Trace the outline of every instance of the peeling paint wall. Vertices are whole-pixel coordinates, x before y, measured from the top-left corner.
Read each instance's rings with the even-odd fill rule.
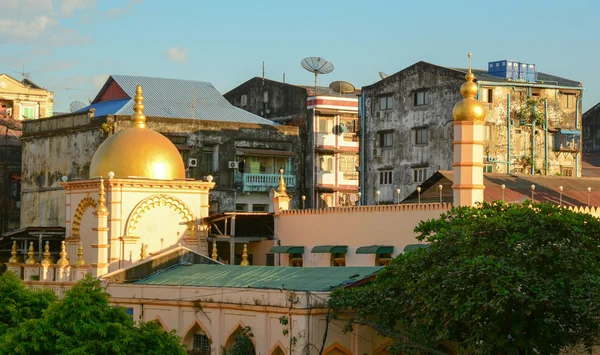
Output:
[[[367,204],[394,203],[403,199],[438,170],[452,170],[453,142],[452,107],[462,98],[459,89],[464,81],[464,73],[423,62],[419,62],[362,90],[365,107],[365,185],[362,190]],[[507,106],[507,94],[511,95],[511,119],[514,124],[511,128],[511,173],[531,174],[531,126],[527,126],[515,119],[517,110],[524,106],[528,96],[540,100],[536,108],[545,114],[544,101],[548,102],[548,148],[546,149],[546,131],[543,125],[536,125],[535,143],[534,170],[536,174],[558,175],[571,173],[575,176],[581,176],[581,156],[578,149],[560,147],[560,129],[581,129],[581,110],[576,110],[576,101],[581,95],[581,88],[562,90],[521,83],[514,87],[492,85],[481,87],[490,90],[491,102],[484,103],[487,109],[486,122],[485,160],[487,172],[507,172],[508,145]],[[566,95],[574,95],[575,101],[570,101],[568,109],[565,99]],[[483,93],[480,88],[480,99],[484,101]],[[578,111],[579,124],[575,124]],[[546,158],[549,162],[546,171]]]
[[[90,162],[96,149],[108,136],[128,127],[130,123],[130,116],[93,117],[87,114],[59,116],[43,120],[29,121],[24,124],[23,145],[23,185],[21,215],[21,226],[65,226],[64,206],[65,202],[64,193],[59,183],[62,176],[66,175],[71,179],[88,179]],[[211,192],[211,212],[230,211],[235,210],[235,200],[240,188],[234,184],[234,169],[228,169],[228,161],[236,161],[236,148],[279,149],[296,153],[296,158],[292,160],[293,170],[299,182],[303,180],[300,164],[300,153],[297,127],[164,118],[158,117],[148,117],[148,127],[162,133],[171,139],[181,152],[187,170],[188,178],[205,179],[207,175],[212,175],[217,185]],[[203,162],[208,148],[213,154],[213,162]],[[198,162],[198,167],[188,167],[189,158],[195,158]],[[289,192],[295,193],[292,187]]]

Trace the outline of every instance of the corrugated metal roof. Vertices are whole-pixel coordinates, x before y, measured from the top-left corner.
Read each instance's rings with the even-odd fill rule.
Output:
[[[364,246],[357,248],[356,253],[357,254],[389,254],[393,253],[393,251],[394,247],[392,246],[373,245],[369,246]]]
[[[94,116],[99,116],[97,117],[116,114],[120,110],[124,107],[123,106],[133,100],[129,99],[118,99],[120,100],[103,101],[94,103],[84,108],[77,111],[77,113],[82,112],[86,112],[90,109],[95,109]]]
[[[146,116],[153,117],[182,118],[216,121],[276,125],[274,122],[238,108],[230,104],[217,90],[211,83],[198,81],[140,76],[112,75],[107,82],[114,80],[130,98],[134,97],[137,84],[142,85],[145,107],[144,112]],[[118,109],[107,114],[124,115],[133,115],[133,100],[129,100]],[[99,94],[93,104],[98,104],[97,100],[101,95]],[[109,86],[105,84],[102,91]],[[88,110],[91,106],[82,109]],[[96,112],[96,116],[101,115]]]
[[[372,275],[379,271],[383,267],[289,267],[255,266],[217,265],[196,264],[187,266],[180,266],[149,277],[135,283],[146,285],[192,286],[203,287],[257,288],[264,289],[279,289],[303,291],[327,291],[342,285],[348,285]]]

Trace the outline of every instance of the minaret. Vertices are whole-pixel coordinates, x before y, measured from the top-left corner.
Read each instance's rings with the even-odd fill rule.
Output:
[[[473,206],[484,200],[483,170],[485,109],[483,105],[476,98],[479,86],[474,82],[475,77],[471,70],[471,53],[469,53],[469,68],[465,77],[466,81],[460,88],[463,99],[456,103],[453,109],[454,140],[453,187],[453,206]]]
[[[274,214],[277,215],[283,210],[289,210],[289,205],[290,197],[286,191],[286,186],[283,175],[284,171],[282,168],[280,171],[280,178],[279,185],[277,191],[273,191]]]
[[[109,246],[108,241],[108,217],[109,213],[105,204],[106,200],[105,198],[104,181],[101,176],[98,197],[98,204],[96,209],[93,213],[96,220],[96,226],[92,229],[96,234],[96,243],[90,245],[95,250],[94,257],[96,260],[90,264],[93,277],[97,277],[107,273],[109,264],[108,257],[108,250]]]

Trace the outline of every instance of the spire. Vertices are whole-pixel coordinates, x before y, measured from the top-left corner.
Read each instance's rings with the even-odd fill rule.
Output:
[[[30,242],[29,250],[28,251],[27,256],[28,254],[28,259],[26,260],[26,264],[36,264],[36,261],[34,257],[35,250],[34,249],[33,242]]]
[[[102,177],[100,179],[99,196],[98,201],[98,205],[96,211],[97,212],[108,212],[108,210],[106,206],[105,207],[105,202],[104,181]]]
[[[18,254],[17,249],[17,242],[13,240],[13,244],[11,252],[11,257],[8,262],[11,263],[19,263],[17,255]]]
[[[285,194],[286,192],[286,187],[283,175],[284,171],[283,169],[280,169],[280,177],[279,184],[277,192],[281,194]]]
[[[132,115],[132,119],[133,127],[140,128],[146,128],[146,117],[143,112],[144,108],[143,102],[144,98],[142,95],[142,87],[138,84],[136,88],[136,94],[134,98],[135,103],[133,106],[134,114]]]
[[[244,244],[244,247],[242,255],[242,260],[240,264],[242,266],[249,266],[250,264],[248,260],[247,246],[248,245]]]
[[[218,260],[217,245],[215,240],[213,243],[212,255],[212,259],[214,260]]]
[[[61,246],[60,258],[57,262],[56,264],[59,266],[68,266],[69,264],[69,260],[67,259],[67,255],[65,243],[66,242],[62,241]]]
[[[74,265],[79,266],[85,265],[86,263],[83,257],[83,245],[81,244],[80,243],[77,252],[77,258],[74,264]]]
[[[143,244],[142,242],[141,248],[140,259],[143,260],[147,257],[147,244]]]
[[[471,62],[472,54],[468,53],[469,65],[467,73],[465,76],[465,80],[460,89],[463,99],[456,103],[453,109],[453,116],[455,121],[483,121],[485,118],[485,110],[483,105],[476,99],[478,91],[478,85],[474,82],[475,78],[471,68]]]
[[[50,250],[49,241],[46,241],[45,250],[43,254],[43,259],[40,263],[44,266],[50,266],[52,263]]]

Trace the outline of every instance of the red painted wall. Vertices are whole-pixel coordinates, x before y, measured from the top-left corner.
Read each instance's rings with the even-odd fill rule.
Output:
[[[120,99],[130,98],[117,83],[116,81],[113,81],[98,101],[100,102],[102,101],[106,101]]]

